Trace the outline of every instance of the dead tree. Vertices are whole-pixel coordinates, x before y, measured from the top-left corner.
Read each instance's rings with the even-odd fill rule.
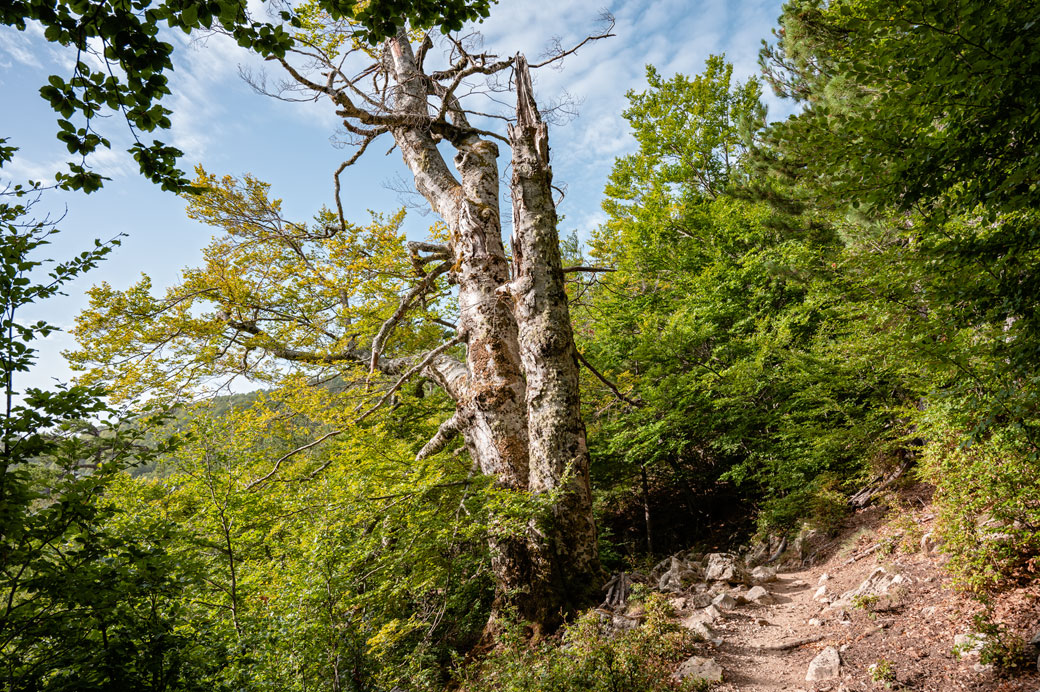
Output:
[[[418,454],[421,458],[438,452],[459,435],[478,467],[501,487],[551,497],[551,517],[530,523],[525,535],[493,539],[493,567],[501,605],[508,602],[539,631],[555,628],[566,610],[595,596],[601,581],[589,479],[589,455],[579,407],[578,360],[572,332],[559,247],[547,128],[535,103],[530,71],[561,59],[586,42],[611,35],[608,28],[569,50],[558,49],[542,63],[530,65],[522,55],[505,58],[479,51],[455,36],[445,38],[445,65],[429,70],[434,41],[402,31],[376,49],[351,43],[349,24],[329,25],[323,35],[301,41],[280,63],[290,78],[279,95],[331,100],[354,147],[351,157],[335,172],[335,184],[340,224],[345,225],[339,196],[341,172],[358,161],[373,142],[386,135],[400,152],[419,193],[451,231],[448,244],[412,243],[415,270],[428,278],[445,274],[457,286],[459,313],[455,338],[466,346],[465,364],[435,350],[403,373],[421,375],[439,384],[454,400],[455,412]],[[397,325],[433,280],[419,282],[372,341],[368,367],[401,377],[401,364],[381,358],[381,349]],[[506,255],[499,202],[502,191],[499,176],[500,142],[511,149],[512,257]],[[515,92],[515,113],[503,115],[478,110],[481,94]],[[497,118],[506,122],[505,134],[477,126]],[[447,143],[455,151],[451,168],[439,148]]]

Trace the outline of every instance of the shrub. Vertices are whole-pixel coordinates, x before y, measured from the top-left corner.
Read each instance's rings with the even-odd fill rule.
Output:
[[[691,653],[694,643],[692,634],[670,620],[670,607],[660,594],[652,594],[644,600],[646,619],[640,626],[611,637],[600,615],[593,611],[587,612],[553,639],[534,645],[526,642],[523,623],[510,623],[502,634],[499,647],[482,662],[463,672],[462,688],[469,692],[569,692],[575,690],[586,692],[663,692],[669,690],[690,690],[690,686],[676,682],[671,676],[680,661]]]
[[[983,636],[983,644],[979,652],[980,664],[994,666],[1003,672],[1011,672],[1023,670],[1032,663],[1032,659],[1028,652],[1025,640],[1013,632],[1002,623],[993,621],[992,615],[987,611],[975,615],[973,619],[974,629]]]
[[[923,454],[921,472],[923,478],[936,486],[934,502],[938,510],[938,536],[943,542],[942,550],[950,555],[949,567],[957,585],[969,591],[979,593],[995,588],[1040,551],[1040,462],[1037,452],[1019,432],[1011,428],[997,429],[984,438],[965,443],[957,432],[938,424]]]

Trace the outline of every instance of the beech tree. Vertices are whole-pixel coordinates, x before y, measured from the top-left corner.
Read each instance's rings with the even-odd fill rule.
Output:
[[[460,436],[476,467],[502,487],[544,498],[550,516],[530,523],[523,535],[495,536],[492,552],[500,606],[509,604],[538,631],[554,628],[570,605],[585,600],[600,582],[589,478],[589,455],[579,406],[578,365],[564,283],[546,125],[535,101],[530,71],[556,62],[577,49],[561,50],[533,66],[521,54],[505,58],[472,49],[472,43],[453,33],[442,39],[445,61],[435,70],[433,34],[404,27],[375,47],[361,41],[357,22],[331,17],[314,4],[300,11],[295,46],[272,58],[291,80],[277,95],[330,100],[355,148],[335,174],[336,208],[309,226],[289,223],[258,181],[200,179],[197,184],[219,189],[196,211],[237,235],[240,249],[268,242],[281,249],[280,261],[300,265],[278,281],[269,280],[269,266],[256,277],[280,294],[277,307],[239,289],[248,272],[218,271],[174,290],[162,300],[150,298],[144,285],[122,295],[102,286],[77,331],[84,347],[76,357],[86,367],[107,351],[110,359],[132,359],[146,369],[169,353],[178,376],[211,372],[200,358],[240,353],[248,371],[251,353],[257,364],[275,359],[304,368],[363,366],[366,388],[377,374],[389,378],[375,405],[386,402],[413,376],[436,383],[453,402],[453,412],[418,454],[419,460],[438,453]],[[340,199],[340,175],[383,135],[392,139],[414,179],[415,187],[442,222],[443,238],[406,244],[410,281],[397,281],[397,303],[387,317],[366,332],[355,319],[358,302],[373,296],[351,285],[343,251],[358,252],[366,236],[345,220]],[[447,340],[422,352],[390,354],[394,335],[446,297],[446,281],[458,311],[432,316]],[[511,147],[512,257],[506,254],[500,208],[499,142]],[[313,314],[292,303],[284,291],[306,292],[292,271],[309,273],[333,300]],[[488,91],[515,93],[515,112],[504,115],[482,112]],[[284,339],[299,336],[301,327],[312,335],[309,349]],[[367,271],[381,272],[371,252],[361,251]],[[119,344],[118,329],[137,330],[135,337]],[[506,123],[505,134],[483,127],[497,119]],[[201,316],[193,309],[208,300],[212,309]],[[455,150],[452,172],[442,150]],[[609,29],[578,44],[608,36]]]

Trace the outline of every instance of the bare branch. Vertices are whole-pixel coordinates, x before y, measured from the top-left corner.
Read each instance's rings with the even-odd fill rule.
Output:
[[[587,37],[579,43],[564,51],[557,40],[554,46],[550,51],[551,57],[540,63],[535,64],[528,66],[532,69],[536,69],[556,62],[561,60],[567,56],[573,54],[583,46],[590,42],[615,36],[615,34],[610,33],[616,23],[615,17],[608,12],[604,12],[600,19],[606,26],[598,35],[591,35]]]
[[[331,431],[307,444],[298,447],[284,455],[275,462],[274,466],[270,472],[262,477],[248,484],[243,490],[249,491],[266,482],[276,475],[282,463],[287,460],[300,453],[316,446],[328,439],[343,433],[345,429],[339,429]]]
[[[375,372],[377,363],[386,340],[392,331],[415,301],[419,297],[431,289],[436,278],[448,271],[451,266],[451,262],[444,262],[432,270],[402,298],[399,306],[390,318],[384,322],[372,343],[372,350],[369,369],[370,374]]]
[[[607,272],[613,272],[618,271],[614,268],[590,266],[573,266],[569,267],[563,268],[563,273],[580,272],[594,273]]]
[[[460,422],[458,419],[458,414],[455,414],[441,424],[436,433],[423,447],[417,454],[415,460],[421,461],[443,450],[454,438],[460,434]]]
[[[642,407],[645,405],[642,401],[631,399],[622,394],[615,384],[610,381],[593,366],[588,361],[576,348],[575,353],[580,363],[596,376],[602,382],[609,388],[618,399],[636,407]]]
[[[383,395],[378,402],[367,410],[360,416],[356,419],[355,423],[359,423],[381,407],[401,388],[406,381],[431,363],[436,358],[449,348],[454,346],[462,342],[462,336],[457,336],[429,352],[421,361],[405,372],[391,388]]]

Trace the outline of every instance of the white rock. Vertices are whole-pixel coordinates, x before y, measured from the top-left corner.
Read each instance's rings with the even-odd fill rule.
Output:
[[[827,573],[822,573],[818,580],[818,584],[822,584],[830,580],[831,576]]]
[[[756,584],[770,583],[776,581],[777,577],[777,571],[775,567],[761,566],[757,566],[751,572],[751,579]]]
[[[827,588],[825,585],[821,585],[816,591],[813,596],[813,600],[818,601],[822,599],[826,596],[827,592]]]
[[[832,608],[841,608],[850,606],[855,604],[857,597],[878,597],[888,595],[892,588],[898,586],[910,583],[910,579],[900,574],[891,574],[882,567],[877,567],[856,589],[845,592],[841,597],[832,603]]]
[[[728,553],[713,553],[706,556],[705,579],[709,581],[724,581],[730,583],[741,583],[746,584],[751,581],[750,575],[736,556]]]
[[[806,681],[823,681],[835,679],[839,676],[841,664],[840,654],[834,646],[829,646],[824,649],[810,662],[806,676]]]
[[[696,608],[703,608],[711,604],[712,596],[706,592],[701,592],[697,593],[691,594],[686,597],[686,603],[687,607]]]
[[[959,634],[954,637],[954,649],[959,656],[977,656],[984,646],[986,641],[984,636],[978,633],[970,633],[966,634]]]
[[[720,646],[723,641],[705,621],[698,619],[687,619],[682,622],[694,635],[707,642],[711,642],[716,646]]]
[[[703,680],[709,682],[721,682],[723,679],[723,670],[721,666],[712,659],[696,656],[692,656],[683,663],[673,675],[677,681],[690,680]]]
[[[678,557],[671,557],[670,566],[658,579],[658,590],[667,593],[679,593],[704,576],[698,564],[685,561]]]
[[[718,595],[713,599],[712,604],[718,608],[727,610],[732,609],[737,606],[737,602],[731,595],[724,593]]]
[[[810,618],[812,619],[809,619],[807,624],[811,626],[821,626],[822,623],[820,619],[814,618]]]
[[[722,619],[723,615],[721,611],[713,605],[709,605],[701,610],[699,614],[705,622],[712,623]]]
[[[762,586],[754,586],[745,594],[745,598],[750,601],[760,605],[769,605],[774,603],[775,601],[774,597]]]

